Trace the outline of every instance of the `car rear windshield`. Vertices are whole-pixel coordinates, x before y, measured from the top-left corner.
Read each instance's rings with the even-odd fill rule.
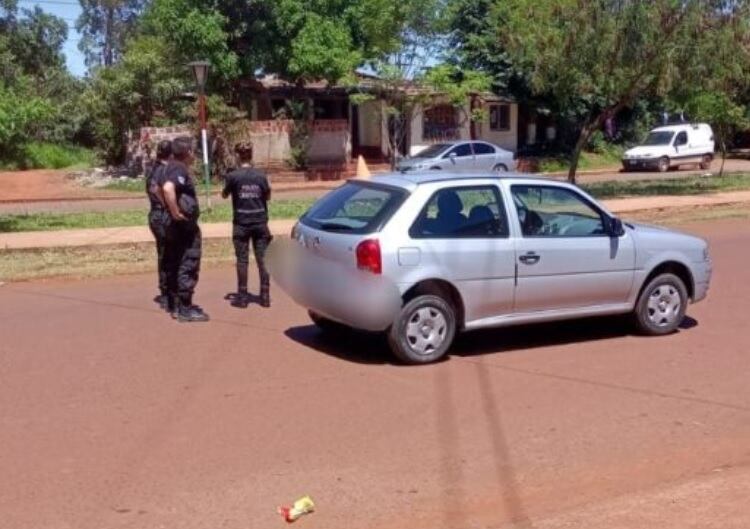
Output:
[[[408,196],[408,192],[404,189],[378,184],[359,182],[350,182],[325,196],[313,205],[311,209],[301,218],[301,222],[307,226],[325,231],[342,232],[357,234],[373,233],[381,229]]]
[[[452,145],[446,144],[434,144],[418,152],[413,156],[416,158],[433,158],[438,156],[444,151]]]

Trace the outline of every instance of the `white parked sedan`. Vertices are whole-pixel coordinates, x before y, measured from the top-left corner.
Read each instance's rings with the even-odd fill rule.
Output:
[[[297,302],[308,309],[314,322],[325,330],[344,325],[365,330],[386,332],[395,356],[408,363],[431,363],[446,354],[457,332],[481,328],[631,312],[639,330],[650,335],[673,333],[683,320],[688,303],[702,300],[707,294],[712,269],[706,242],[700,238],[661,228],[622,222],[578,187],[557,181],[518,175],[492,176],[433,172],[384,175],[365,180],[353,180],[320,199],[300,220],[293,231],[293,258],[285,260],[286,273],[277,273],[277,281]]]

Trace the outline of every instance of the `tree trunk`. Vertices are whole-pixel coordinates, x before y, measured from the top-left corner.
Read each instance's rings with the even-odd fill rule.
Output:
[[[594,122],[593,124],[589,119],[584,125],[574,148],[571,159],[568,175],[568,181],[574,185],[576,182],[576,174],[581,153],[592,133],[595,129]]]
[[[114,37],[114,7],[106,7],[106,22],[104,42],[103,59],[104,65],[108,67],[112,66],[114,62],[113,50],[114,44],[113,45]]]
[[[724,136],[722,134],[722,137],[720,141],[721,148],[721,152],[722,160],[720,168],[719,177],[723,176],[724,167],[726,158],[726,144],[724,140]]]

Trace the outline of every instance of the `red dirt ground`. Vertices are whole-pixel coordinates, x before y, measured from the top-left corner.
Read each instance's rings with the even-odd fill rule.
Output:
[[[354,335],[333,343],[310,326],[303,310],[276,291],[272,309],[234,309],[221,299],[235,281],[231,268],[211,269],[201,278],[197,298],[214,318],[206,325],[177,324],[152,305],[155,277],[136,276],[81,282],[71,280],[0,285],[0,510],[3,529],[266,529],[285,525],[275,512],[276,506],[310,493],[319,508],[294,526],[311,529],[466,529],[530,528],[682,529],[686,528],[745,529],[750,526],[750,411],[748,303],[750,296],[750,232],[745,221],[723,221],[689,226],[711,240],[716,275],[707,301],[690,307],[683,330],[664,338],[638,338],[617,318],[482,332],[462,337],[449,361],[421,368],[393,366],[381,340]]]
[[[26,171],[0,172],[0,202],[68,200],[83,200],[95,198],[122,196],[123,193],[83,187],[67,177],[70,172],[63,170],[33,170]]]

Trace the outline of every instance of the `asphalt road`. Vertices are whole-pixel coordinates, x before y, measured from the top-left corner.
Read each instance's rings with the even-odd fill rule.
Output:
[[[135,276],[83,282],[66,281],[0,285],[0,510],[3,529],[282,528],[275,506],[309,493],[317,503],[317,512],[296,523],[301,528],[337,529],[658,528],[750,528],[750,411],[748,301],[750,297],[750,235],[746,221],[719,221],[689,228],[709,238],[715,262],[715,280],[707,301],[690,308],[682,331],[666,338],[637,338],[619,318],[483,332],[463,337],[449,361],[421,368],[392,365],[381,340],[353,335],[336,343],[323,339],[309,323],[304,312],[276,291],[272,309],[234,309],[221,300],[234,281],[230,268],[204,272],[196,299],[214,316],[209,325],[176,324],[152,306],[153,277]]]

